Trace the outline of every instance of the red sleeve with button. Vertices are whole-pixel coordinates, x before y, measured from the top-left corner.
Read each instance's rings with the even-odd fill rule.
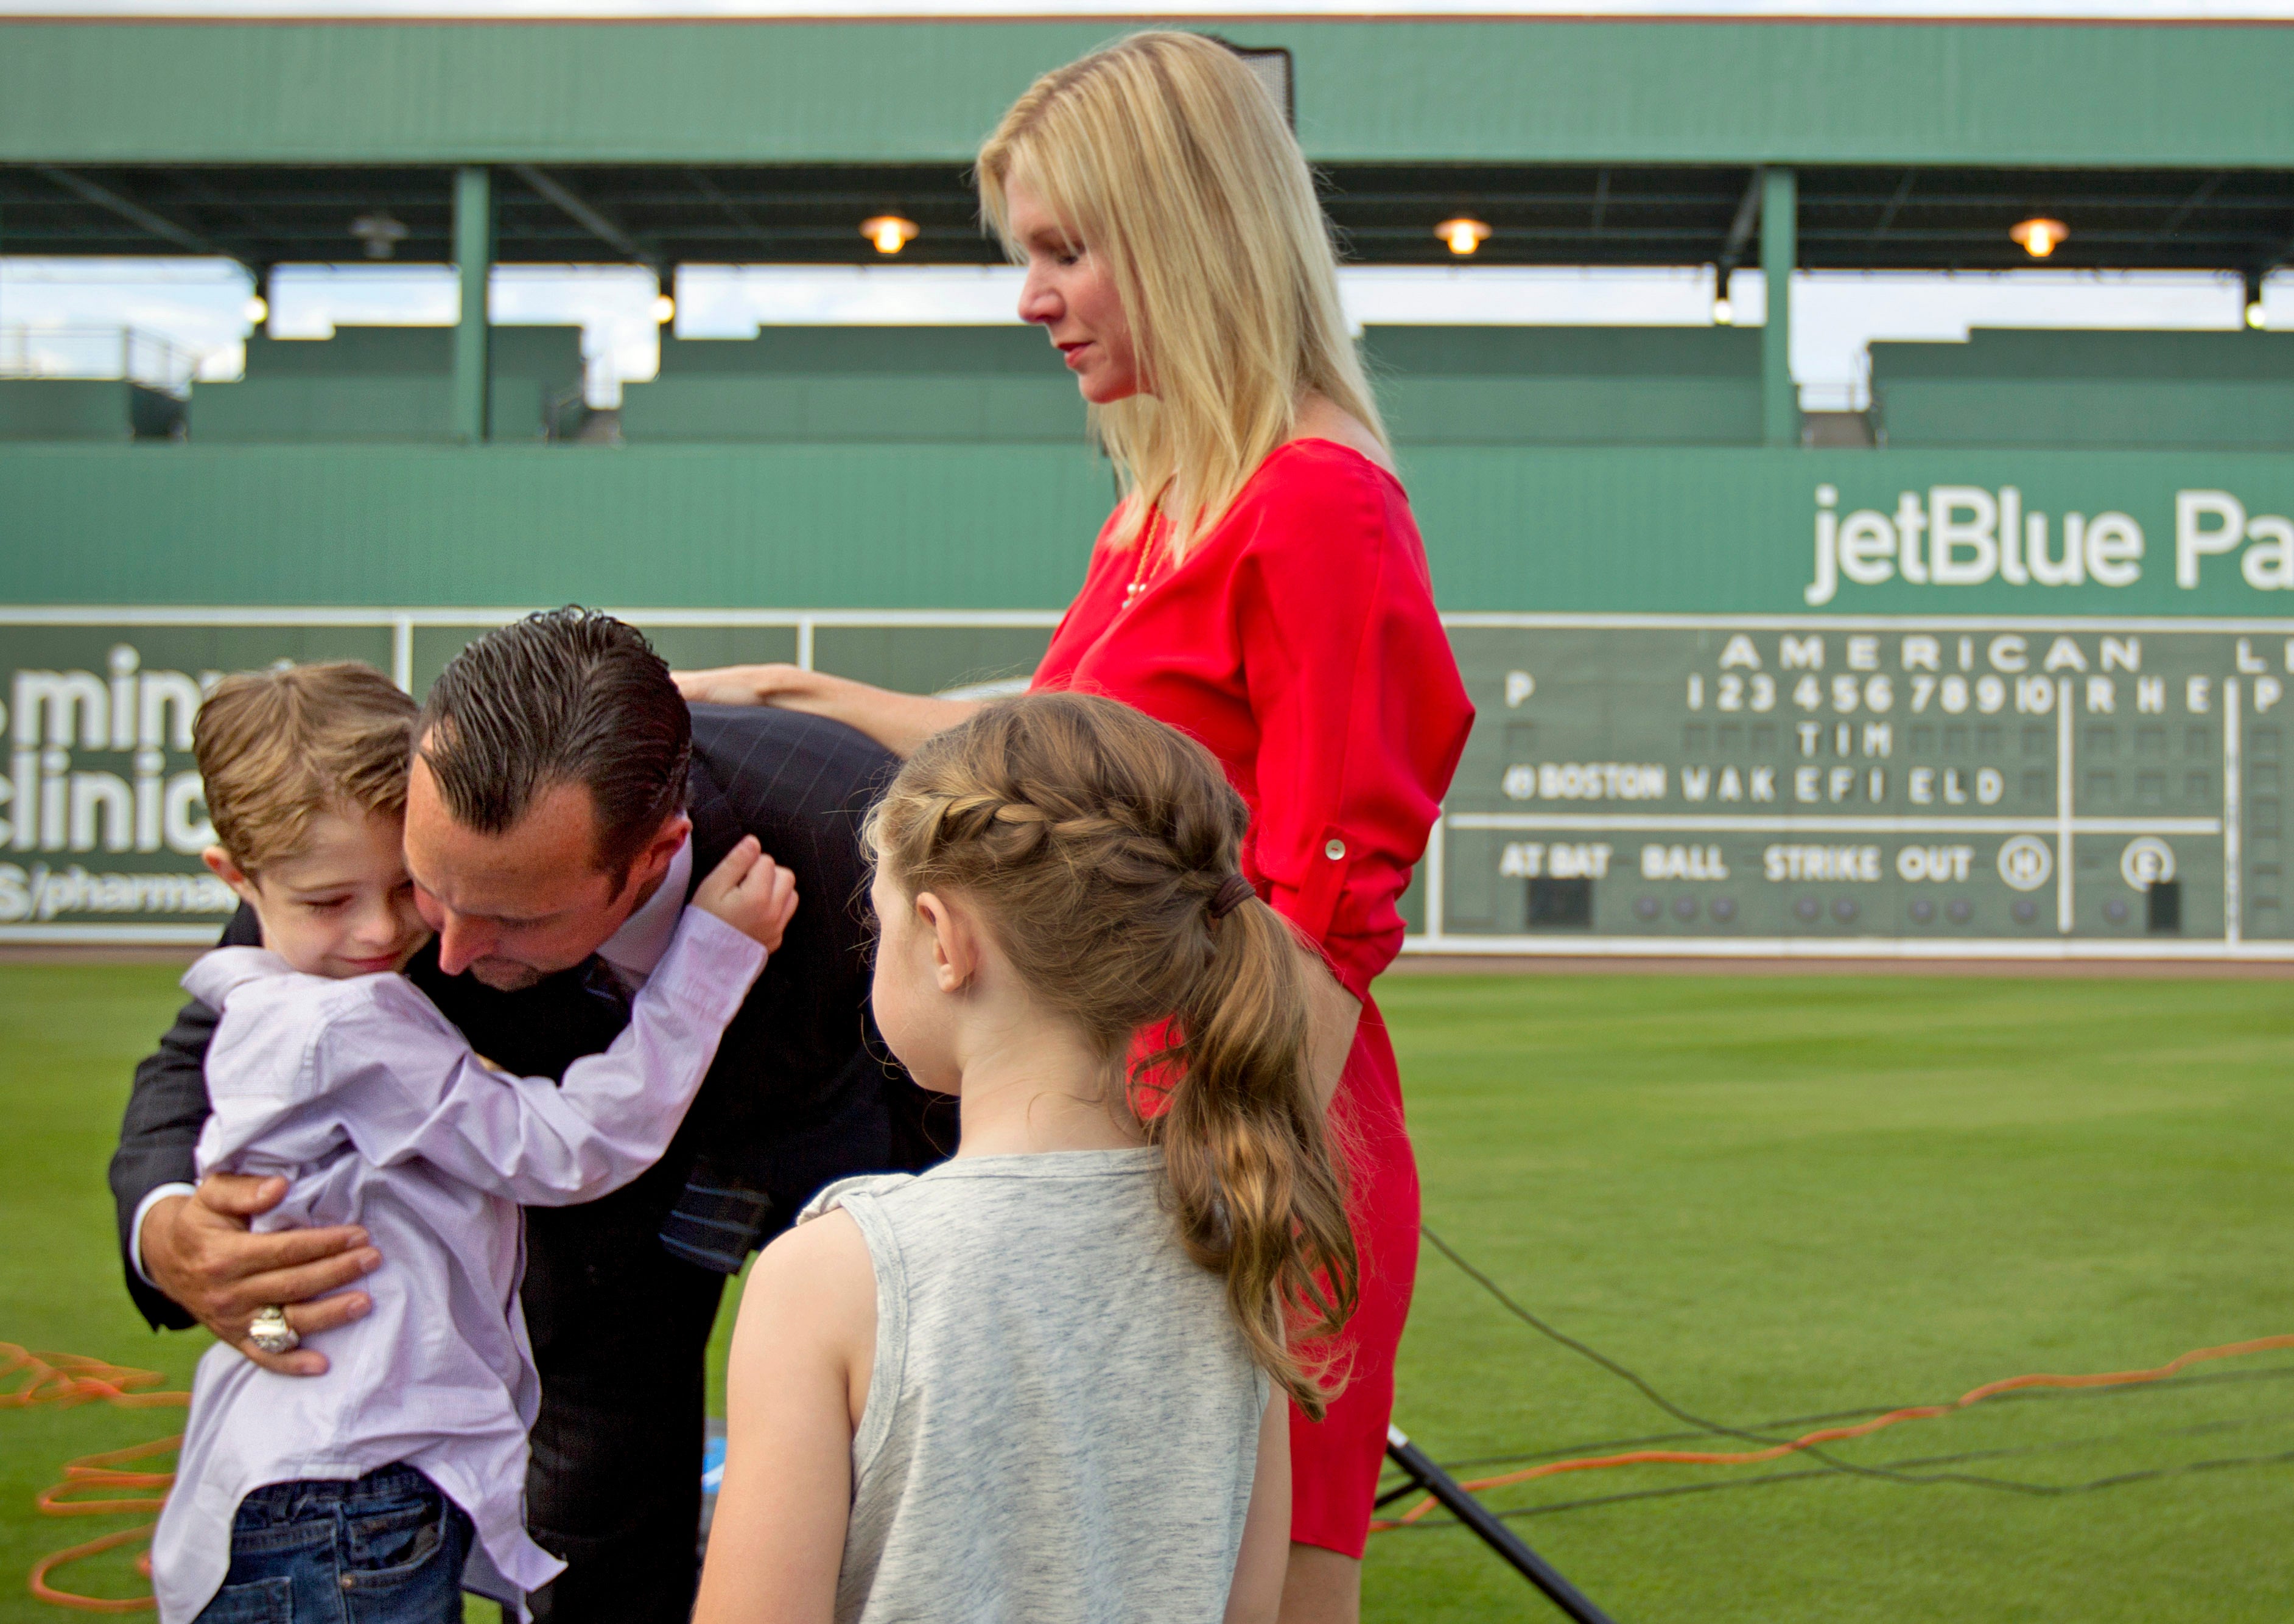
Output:
[[[1256,766],[1257,813],[1247,855],[1270,903],[1321,946],[1339,981],[1359,1000],[1397,954],[1404,930],[1395,905],[1426,844],[1474,717],[1435,606],[1423,548],[1400,489],[1372,465],[1343,448],[1315,443],[1312,454],[1286,459],[1279,485],[1253,504],[1257,521],[1231,580],[1231,605],[1260,742]]]

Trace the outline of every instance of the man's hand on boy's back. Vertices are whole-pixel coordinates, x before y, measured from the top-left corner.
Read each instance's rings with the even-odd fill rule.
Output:
[[[780,948],[785,929],[798,905],[793,874],[764,855],[755,836],[744,837],[696,889],[691,905],[711,914],[771,951]]]
[[[192,1197],[170,1197],[155,1203],[145,1217],[141,1237],[142,1263],[151,1282],[215,1334],[264,1368],[284,1374],[312,1376],[326,1371],[326,1356],[309,1346],[284,1354],[264,1353],[248,1339],[248,1326],[256,1312],[265,1306],[284,1306],[289,1324],[305,1339],[362,1317],[372,1306],[366,1293],[340,1290],[378,1268],[382,1261],[362,1229],[351,1226],[283,1230],[258,1235],[248,1232],[251,1219],[278,1205],[289,1188],[283,1178],[210,1173]]]

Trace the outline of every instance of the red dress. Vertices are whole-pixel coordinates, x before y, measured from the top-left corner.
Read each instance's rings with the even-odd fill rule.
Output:
[[[1076,689],[1112,696],[1193,735],[1216,755],[1251,812],[1242,869],[1262,897],[1321,946],[1336,976],[1363,1008],[1333,1108],[1350,1167],[1350,1214],[1363,1269],[1361,1306],[1345,1338],[1349,1384],[1320,1425],[1292,1413],[1293,1539],[1361,1556],[1393,1403],[1394,1363],[1414,1281],[1420,1197],[1393,1050],[1368,989],[1397,954],[1404,930],[1396,908],[1461,753],[1473,714],[1434,605],[1425,554],[1400,483],[1355,451],[1311,438],[1281,445],[1263,462],[1226,514],[1171,569],[1158,520],[1144,589],[1125,607],[1141,558],[1137,547],[1112,545],[1117,517],[1101,532],[1083,588],[1059,626],[1032,684],[1035,690]]]

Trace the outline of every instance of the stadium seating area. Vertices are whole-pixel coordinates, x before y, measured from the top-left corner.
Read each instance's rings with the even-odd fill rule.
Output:
[[[1761,441],[1761,334],[1750,328],[1373,327],[1364,329],[1363,345],[1390,430],[1402,444],[1758,445]]]
[[[2282,450],[2294,443],[2294,334],[2251,332],[1976,329],[1965,343],[1875,343],[1870,345],[1873,414],[1878,443],[1894,447],[1975,445],[2028,447]]]
[[[1869,414],[1811,413],[1812,443],[1956,446],[2280,449],[2294,443],[2294,333],[1977,329],[1967,341],[1872,344]],[[1083,405],[1037,331],[1018,327],[819,327],[768,328],[750,340],[663,339],[658,377],[626,386],[618,434],[630,443],[1075,443],[1084,435]],[[1760,331],[1750,328],[1371,326],[1362,341],[1392,433],[1406,445],[1753,446],[1761,443]],[[187,437],[197,443],[442,443],[451,439],[452,329],[343,327],[328,341],[249,338],[243,381],[198,384],[189,402],[121,380],[0,379],[0,440],[91,441]],[[574,439],[586,417],[579,329],[518,326],[493,329],[491,437],[510,443]]]
[[[126,379],[51,378],[0,378],[0,441],[106,442],[172,438],[183,421],[185,402],[175,396]]]
[[[187,423],[190,439],[199,443],[443,443],[451,439],[452,329],[344,326],[327,340],[285,340],[257,334],[248,337],[243,380],[196,386]],[[579,327],[500,326],[492,329],[490,434],[496,441],[522,442],[571,437],[582,413],[583,365]]]
[[[622,435],[631,443],[687,442],[899,442],[1074,443],[1084,432],[1084,410],[1071,378],[1056,363],[1040,331],[1022,327],[769,327],[750,340],[691,340],[663,337],[658,378],[624,387]]]

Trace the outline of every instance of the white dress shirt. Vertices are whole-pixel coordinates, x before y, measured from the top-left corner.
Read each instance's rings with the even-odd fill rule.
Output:
[[[695,860],[689,832],[656,890],[598,950],[631,994],[641,988],[667,950],[686,902]],[[140,1199],[130,1224],[129,1260],[138,1277],[156,1287],[144,1267],[141,1243],[143,1223],[153,1206],[168,1197],[194,1195],[196,1185],[174,1181],[153,1188]]]
[[[692,840],[689,832],[671,860],[669,869],[656,889],[597,951],[599,957],[607,962],[632,993],[644,986],[667,950],[685,906],[695,861]]]
[[[232,1521],[241,1498],[262,1484],[305,1479],[350,1479],[394,1462],[418,1467],[472,1518],[476,1535],[464,1584],[525,1612],[523,1597],[563,1570],[524,1530],[527,1440],[540,1391],[517,1294],[523,1266],[521,1206],[590,1201],[630,1181],[663,1155],[766,956],[761,946],[711,915],[682,908],[682,889],[663,885],[682,914],[632,1005],[630,1024],[606,1052],[574,1060],[560,1084],[492,1071],[418,988],[395,973],[336,980],[301,975],[263,949],[227,948],[206,954],[183,978],[187,991],[222,1013],[206,1062],[212,1113],[198,1143],[197,1170],[286,1175],[291,1188],[256,1230],[356,1223],[367,1228],[386,1263],[362,1285],[374,1303],[366,1317],[313,1339],[330,1368],[315,1378],[275,1375],[220,1344],[200,1360],[176,1479],[152,1541],[152,1572],[163,1624],[187,1624],[212,1597],[228,1571]]]

